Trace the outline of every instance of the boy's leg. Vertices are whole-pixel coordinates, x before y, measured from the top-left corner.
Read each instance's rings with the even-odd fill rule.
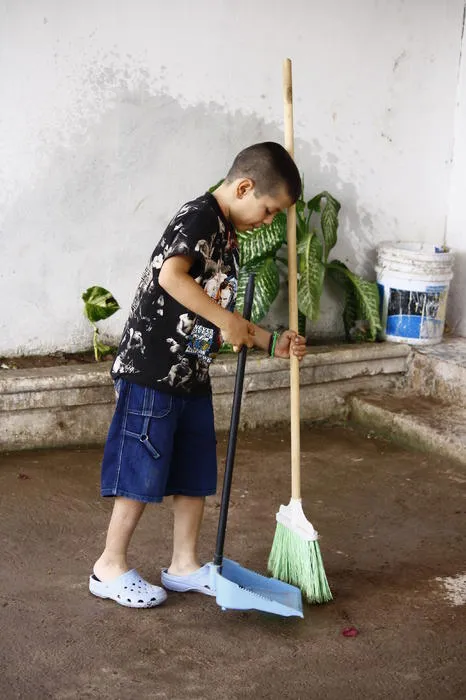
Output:
[[[205,497],[194,497],[179,495],[174,495],[173,500],[174,521],[173,550],[172,560],[167,573],[181,576],[190,574],[199,569],[200,565],[198,557],[198,543],[204,509]]]
[[[108,530],[105,548],[94,567],[94,575],[103,582],[108,582],[120,576],[128,571],[127,553],[130,541],[147,502],[157,502],[162,501],[170,465],[174,432],[176,428],[176,407],[173,397],[120,379],[118,400],[105,447],[102,467],[101,492],[104,497],[114,497],[114,506]]]
[[[129,543],[146,505],[146,503],[122,497],[116,497],[107,534],[105,549],[94,565],[94,574],[101,581],[106,582],[116,578],[130,569],[127,563],[127,554]]]

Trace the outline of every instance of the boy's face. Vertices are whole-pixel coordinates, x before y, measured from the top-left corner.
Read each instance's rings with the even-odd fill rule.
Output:
[[[284,187],[279,189],[274,195],[266,195],[257,196],[255,190],[253,181],[249,179],[244,179],[236,182],[235,185],[236,189],[234,202],[230,204],[229,215],[232,222],[237,230],[244,231],[259,227],[264,224],[270,224],[277,213],[291,206],[292,202]]]

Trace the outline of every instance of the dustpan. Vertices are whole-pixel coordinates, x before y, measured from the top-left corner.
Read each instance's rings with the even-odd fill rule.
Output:
[[[215,578],[213,585],[215,586],[217,603],[224,610],[230,609],[235,610],[256,610],[275,614],[286,617],[297,616],[303,618],[301,591],[296,587],[273,578],[266,577],[243,567],[234,561],[224,558],[221,566],[215,572],[216,566],[212,565]]]
[[[225,470],[215,555],[210,567],[210,586],[216,593],[217,604],[224,610],[256,610],[284,616],[294,616],[303,617],[301,591],[296,587],[273,578],[267,577],[245,568],[236,562],[223,557],[224,546],[234,462],[247,354],[247,347],[243,346],[239,354],[236,374]],[[249,320],[251,314],[254,291],[254,276],[250,275],[246,289],[243,316]]]

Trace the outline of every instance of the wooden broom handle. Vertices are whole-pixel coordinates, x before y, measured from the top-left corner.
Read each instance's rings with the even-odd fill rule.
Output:
[[[294,354],[290,354],[290,387],[291,421],[291,496],[294,499],[300,499],[300,393],[299,361]],[[297,265],[296,228],[296,204],[288,208],[287,217],[288,273],[289,301],[289,329],[298,331]],[[285,148],[294,159],[293,105],[292,92],[292,65],[290,59],[285,59],[283,65],[284,126],[285,136]]]

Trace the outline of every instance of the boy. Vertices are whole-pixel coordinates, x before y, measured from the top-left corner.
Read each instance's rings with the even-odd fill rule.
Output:
[[[109,598],[129,607],[154,607],[166,599],[166,591],[143,580],[127,563],[127,552],[130,541],[147,502],[161,502],[164,496],[173,495],[174,525],[173,554],[170,566],[162,571],[162,584],[167,589],[179,591],[198,591],[210,595],[208,566],[199,566],[197,547],[206,496],[215,493],[217,476],[216,443],[209,372],[209,365],[223,341],[232,343],[235,349],[255,346],[270,351],[273,338],[274,356],[288,358],[291,350],[300,359],[305,355],[305,341],[294,332],[286,331],[277,338],[234,312],[239,262],[235,230],[246,231],[271,222],[276,213],[290,206],[298,199],[301,189],[299,173],[292,159],[283,147],[273,141],[250,146],[238,154],[225,180],[212,194],[208,193],[183,206],[169,224],[155,249],[137,290],[112,369],[118,400],[104,451],[101,495],[115,498],[104,551],[95,564],[90,580],[90,591],[99,597]]]

